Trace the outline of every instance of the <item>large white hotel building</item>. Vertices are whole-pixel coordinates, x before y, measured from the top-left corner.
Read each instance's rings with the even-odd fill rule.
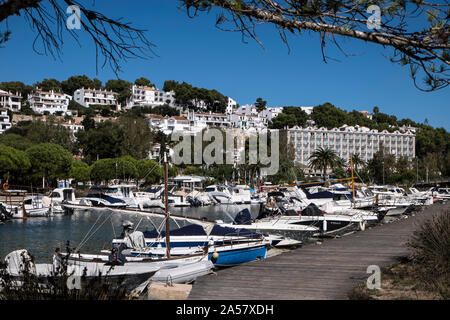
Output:
[[[320,147],[334,150],[339,156],[345,160],[349,160],[351,155],[358,154],[362,160],[367,161],[371,160],[376,152],[380,150],[381,146],[384,146],[385,151],[393,155],[397,158],[403,156],[411,160],[415,157],[415,133],[409,130],[403,132],[397,131],[391,133],[386,130],[380,132],[377,130],[356,126],[344,126],[329,130],[325,128],[309,127],[304,128],[294,127],[288,130],[288,142],[295,148],[295,161],[304,165],[308,165],[310,156]]]

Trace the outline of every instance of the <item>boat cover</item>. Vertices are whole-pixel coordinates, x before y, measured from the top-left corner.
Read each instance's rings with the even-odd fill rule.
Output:
[[[241,225],[251,225],[252,221],[250,211],[249,212],[248,208],[245,208],[236,215],[234,219],[234,224]]]
[[[313,203],[310,203],[303,211],[302,209],[301,215],[306,216],[323,216],[323,212]]]
[[[115,198],[104,194],[98,193],[91,193],[87,195],[87,198],[98,198],[106,200],[111,203],[125,203],[125,201],[121,199]]]
[[[246,229],[240,229],[228,227],[223,227],[218,225],[214,225],[213,229],[209,235],[214,236],[236,236],[255,237],[259,237],[261,234],[254,233]],[[207,235],[203,227],[195,224],[191,224],[180,228],[179,229],[171,230],[170,233],[171,236],[205,236]],[[143,232],[144,238],[149,239],[156,238],[165,236],[165,231],[157,232],[159,231],[155,230],[148,230]],[[123,238],[122,236],[118,239]]]

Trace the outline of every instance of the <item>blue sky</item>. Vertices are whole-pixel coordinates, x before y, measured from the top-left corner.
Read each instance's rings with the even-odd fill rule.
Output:
[[[409,68],[393,64],[384,56],[390,53],[378,46],[349,39],[341,39],[340,43],[346,52],[355,56],[345,57],[330,43],[326,49],[327,55],[340,61],[329,60],[326,64],[322,60],[319,38],[315,33],[306,32],[301,36],[289,36],[290,53],[279,37],[276,29],[268,25],[259,27],[258,34],[265,47],[263,49],[250,38],[247,44],[243,43],[239,33],[225,32],[215,28],[216,12],[201,15],[191,20],[183,10],[177,9],[179,2],[166,0],[134,1],[103,0],[95,2],[95,8],[114,18],[120,18],[148,31],[147,36],[156,46],[155,51],[159,56],[146,60],[131,60],[122,64],[123,71],[118,77],[131,81],[144,75],[161,88],[165,80],[185,81],[195,86],[215,89],[235,99],[240,104],[253,103],[258,96],[266,100],[269,106],[295,105],[307,106],[330,102],[345,110],[371,110],[377,105],[382,112],[421,122],[428,118],[430,125],[450,129],[450,88],[431,93],[424,93],[415,88],[409,74]],[[8,22],[13,37],[0,51],[0,81],[21,81],[31,84],[44,78],[55,78],[62,81],[73,75],[85,74],[91,78],[96,77],[103,81],[117,77],[107,66],[96,74],[94,45],[80,30],[81,47],[66,34],[61,61],[48,56],[37,55],[32,49],[33,33],[22,17],[11,17]]]

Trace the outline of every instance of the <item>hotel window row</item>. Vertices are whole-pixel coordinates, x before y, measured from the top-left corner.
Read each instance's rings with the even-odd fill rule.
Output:
[[[363,127],[356,126],[354,127],[343,126],[343,127],[329,130],[325,128],[316,128],[312,127],[304,128],[295,127],[289,130],[288,138],[290,143],[295,148],[296,161],[304,164],[308,164],[310,156],[319,148],[328,148],[334,150],[342,159],[347,159],[354,154],[358,154],[364,161],[368,161],[372,159],[374,154],[381,149],[381,145],[389,153],[397,157],[404,156],[412,160],[415,156],[415,136],[411,131],[403,132],[396,131],[392,133],[385,131],[380,132]]]

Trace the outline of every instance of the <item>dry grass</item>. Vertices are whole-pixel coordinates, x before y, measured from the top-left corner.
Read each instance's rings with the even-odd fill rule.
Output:
[[[425,284],[428,289],[437,292],[444,299],[450,299],[450,210],[437,212],[428,220],[423,223],[419,229],[415,231],[407,245],[412,249],[411,260],[414,274],[419,280]]]
[[[398,263],[390,267],[382,268],[381,281],[381,288],[377,290],[367,290],[366,283],[362,283],[355,287],[348,295],[349,299],[358,300],[435,300],[444,299],[446,300],[450,298],[450,211],[447,206],[437,205],[427,209],[435,211],[431,218],[419,219],[419,224],[416,231],[412,235],[407,244],[411,249],[411,253],[409,257],[405,257]]]

